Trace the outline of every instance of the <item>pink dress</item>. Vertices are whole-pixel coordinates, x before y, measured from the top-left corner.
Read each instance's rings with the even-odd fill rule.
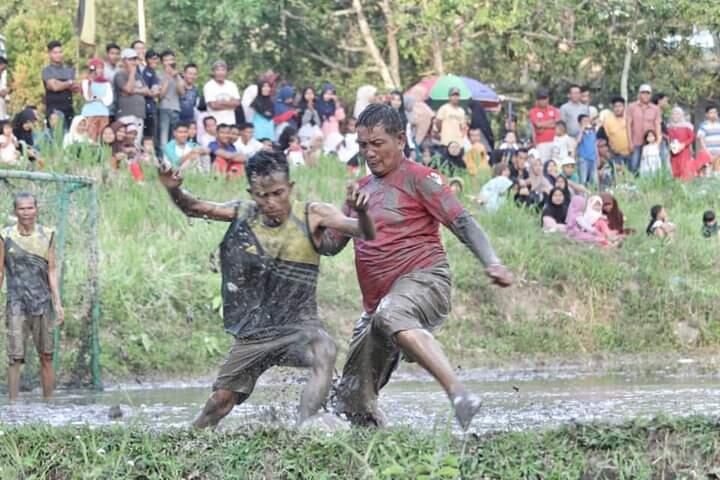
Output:
[[[574,195],[568,209],[567,222],[566,220],[568,238],[578,241],[595,244],[603,246],[607,246],[609,241],[598,231],[587,231],[580,226],[577,221],[582,215],[584,211],[586,202],[585,198],[579,195]]]

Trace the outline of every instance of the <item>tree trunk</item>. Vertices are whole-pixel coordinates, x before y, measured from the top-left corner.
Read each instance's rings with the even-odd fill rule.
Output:
[[[436,30],[433,26],[432,31],[432,52],[433,66],[436,73],[439,76],[445,75],[445,69],[444,64],[442,43]]]
[[[386,23],[386,32],[389,55],[390,63],[390,73],[393,79],[395,88],[398,88],[402,85],[400,71],[400,59],[397,40],[397,34],[398,30],[389,0],[383,0],[379,3],[385,17]]]
[[[395,83],[387,64],[383,58],[374,40],[371,30],[364,13],[362,5],[360,0],[353,0],[352,2],[357,18],[358,25],[361,35],[369,53],[376,65],[383,81],[386,89],[392,89],[396,87]]]
[[[633,52],[632,53],[633,40],[629,35],[626,39],[626,48],[622,72],[621,79],[621,96],[626,99],[627,102],[631,101],[628,96],[628,84],[632,58]]]

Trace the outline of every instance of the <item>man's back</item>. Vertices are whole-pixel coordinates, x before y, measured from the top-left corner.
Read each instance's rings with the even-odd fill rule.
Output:
[[[440,174],[428,168],[405,159],[396,170],[382,177],[369,176],[360,181],[360,189],[370,195],[368,211],[375,222],[377,235],[374,241],[355,240],[356,266],[366,311],[372,312],[397,278],[409,272],[446,262],[446,255],[440,238],[439,224],[450,225],[465,209],[444,184]]]

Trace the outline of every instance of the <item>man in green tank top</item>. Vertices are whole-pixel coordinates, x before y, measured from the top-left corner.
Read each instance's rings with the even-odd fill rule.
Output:
[[[43,397],[48,400],[52,395],[54,387],[54,374],[52,366],[53,344],[53,327],[64,322],[64,313],[59,293],[55,254],[53,230],[36,223],[38,212],[36,198],[30,193],[20,193],[14,196],[14,211],[18,223],[0,230],[0,289],[3,282],[3,276],[7,276],[7,295],[6,318],[8,344],[7,351],[9,359],[8,378],[9,399],[14,402],[18,395],[21,367],[25,359],[25,338],[31,333],[40,358]],[[50,318],[54,306],[56,316],[55,326]]]
[[[287,160],[281,152],[261,151],[247,161],[246,170],[252,201],[238,200],[221,205],[196,199],[181,188],[182,180],[178,173],[171,170],[162,171],[159,178],[175,203],[186,215],[231,223],[220,248],[224,324],[226,331],[236,338],[213,386],[214,393],[193,425],[198,428],[213,427],[238,404],[244,402],[252,392],[258,378],[272,366],[290,366],[310,369],[310,375],[302,395],[297,423],[302,423],[316,413],[327,398],[331,383],[336,353],[336,345],[319,320],[316,301],[316,290],[320,255],[327,251],[325,231],[331,228],[343,235],[371,240],[375,234],[374,225],[366,211],[369,197],[350,187],[346,203],[357,213],[357,218],[349,218],[333,205],[313,202],[303,203],[290,200],[294,184],[290,179]]]

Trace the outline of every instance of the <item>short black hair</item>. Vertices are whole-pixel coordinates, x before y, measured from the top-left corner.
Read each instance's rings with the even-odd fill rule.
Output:
[[[718,109],[717,105],[713,104],[708,104],[705,109],[705,113],[707,113],[711,111],[712,110],[716,110]]]
[[[589,86],[585,85],[584,85],[580,87],[581,93],[588,92],[592,91],[591,90]]]
[[[146,51],[146,52],[145,58],[147,59],[159,57],[159,55],[156,51],[151,48]]]
[[[184,71],[186,71],[191,68],[199,69],[198,68],[198,66],[194,63],[189,63],[184,67]]]
[[[226,129],[230,129],[231,127],[231,125],[224,123],[222,123],[216,126],[217,130],[218,131]]]
[[[556,127],[559,126],[560,126],[566,130],[567,130],[567,125],[565,121],[564,121],[561,120],[556,122]]]
[[[153,136],[145,136],[142,138],[142,142],[148,141],[152,141],[154,145],[154,143],[155,141]]]
[[[584,118],[589,118],[589,115],[583,113],[578,115],[578,120],[577,118],[578,123],[581,123]]]
[[[0,64],[8,65],[8,61],[6,57],[2,56],[0,56]]]
[[[233,125],[229,125],[231,129],[240,130],[240,129],[239,125],[235,124],[231,124]]]
[[[576,88],[580,90],[582,93],[582,88],[577,84],[572,84],[568,87],[567,91],[569,94],[572,89]]]
[[[131,48],[135,48],[137,44],[141,44],[145,45],[145,42],[141,40],[137,39],[131,43]]]
[[[10,121],[8,120],[0,120],[0,133],[1,135],[2,131],[6,125],[12,125]]]
[[[239,125],[239,129],[242,131],[249,129],[254,129],[254,125],[253,124],[248,122],[244,122]]]
[[[36,196],[32,193],[28,192],[19,192],[14,195],[13,200],[13,208],[16,209],[17,205],[20,200],[33,199],[35,207],[37,207],[37,200]]]
[[[161,60],[165,60],[163,59],[168,56],[172,56],[175,57],[175,54],[172,50],[168,49],[164,51],[160,54],[160,55]]]
[[[624,97],[620,96],[613,96],[611,100],[611,104],[614,105],[617,103],[622,103],[624,106],[626,102],[626,101]]]
[[[357,127],[372,128],[382,126],[387,133],[391,135],[396,135],[405,132],[405,126],[400,113],[389,105],[380,103],[377,103],[368,105],[361,113],[357,121]]]
[[[205,117],[204,117],[202,122],[204,127],[207,127],[207,124],[209,120],[213,120],[213,121],[217,122],[216,118],[214,116],[210,115]]]
[[[285,155],[280,151],[275,150],[271,151],[261,150],[249,158],[245,167],[245,172],[248,179],[248,183],[252,186],[253,182],[260,177],[266,177],[276,173],[283,173],[289,180],[289,166]]]
[[[47,50],[50,51],[58,47],[62,47],[62,43],[60,41],[56,40],[51,40],[47,45]]]
[[[113,42],[106,44],[106,49],[105,47],[106,53],[109,53],[109,51],[114,49],[119,50],[121,50],[121,47],[116,43]]]
[[[179,128],[189,128],[190,126],[190,122],[186,122],[180,121],[182,122],[178,122],[174,127],[173,130],[177,130]]]
[[[714,211],[712,210],[708,210],[704,212],[703,217],[703,221],[704,223],[708,223],[713,221],[716,219],[716,215]]]
[[[661,92],[656,92],[652,97],[651,101],[652,103],[657,105],[662,99],[667,98],[667,95],[665,93]]]

